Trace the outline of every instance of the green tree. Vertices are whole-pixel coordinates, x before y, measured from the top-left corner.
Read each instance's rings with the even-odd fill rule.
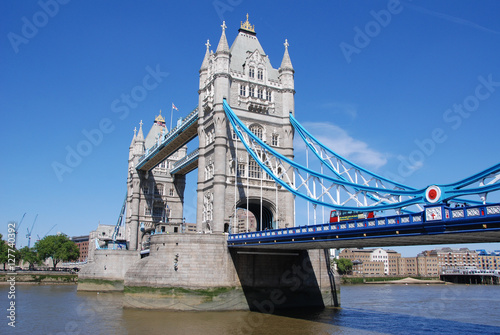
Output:
[[[335,260],[337,267],[338,272],[342,275],[350,273],[352,271],[353,265],[352,261],[349,259],[344,258],[340,258]]]
[[[8,261],[8,246],[7,242],[2,239],[2,234],[0,234],[0,264],[3,264],[3,270],[6,270],[6,265]]]
[[[29,270],[33,270],[35,264],[40,262],[41,260],[39,256],[34,247],[30,248],[26,246],[19,250],[19,259],[21,259],[26,262],[29,263]]]
[[[35,248],[41,261],[52,257],[53,265],[53,269],[55,270],[58,263],[62,261],[73,261],[78,259],[80,253],[78,248],[75,242],[71,241],[66,235],[62,234],[58,235],[50,235],[45,237],[39,241],[36,241]]]

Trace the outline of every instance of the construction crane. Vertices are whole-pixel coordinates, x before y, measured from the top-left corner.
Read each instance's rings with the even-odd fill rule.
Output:
[[[28,238],[28,248],[30,247],[31,237],[32,231],[34,227],[36,220],[38,216],[38,214],[37,214],[32,225],[31,229],[30,231],[27,227],[27,233],[26,237]]]
[[[17,236],[19,229],[26,214],[27,213],[24,213],[21,220],[20,219],[19,225],[18,223],[15,229],[15,241],[14,245],[16,249],[17,247]]]
[[[51,232],[53,228],[57,226],[57,224],[54,224],[49,230],[43,237],[45,237]]]
[[[54,225],[50,228],[50,229],[43,237],[43,238],[47,236],[54,227],[58,225],[56,224]],[[41,240],[40,236],[37,234],[38,239],[37,240],[37,241]]]

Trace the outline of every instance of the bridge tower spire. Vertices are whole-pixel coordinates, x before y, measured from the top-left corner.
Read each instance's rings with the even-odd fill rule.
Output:
[[[294,71],[288,52],[288,44],[285,45],[285,54],[280,69],[273,68],[269,59],[256,36],[255,26],[250,23],[247,15],[246,22],[242,21],[236,37],[230,48],[227,42],[225,21],[223,22],[221,35],[215,54],[209,50],[210,45],[207,41],[207,47],[200,71],[199,92],[199,119],[198,124],[199,146],[197,212],[198,231],[219,233],[230,229],[234,232],[246,230],[262,230],[293,225],[294,207],[293,196],[275,185],[249,156],[233,134],[223,108],[223,102],[225,98],[237,115],[259,136],[289,158],[293,158],[293,130],[288,117],[290,112],[294,113]],[[238,223],[237,208],[252,213],[255,218],[255,224]]]

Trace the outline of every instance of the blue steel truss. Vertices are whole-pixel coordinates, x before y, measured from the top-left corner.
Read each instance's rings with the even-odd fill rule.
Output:
[[[357,184],[361,183],[363,185],[386,189],[415,190],[415,188],[395,182],[371,172],[343,157],[324,145],[306,130],[290,113],[289,117],[292,125],[304,142],[308,149],[312,151],[321,163],[324,166],[333,174],[335,178]],[[366,194],[370,199],[376,202],[381,200],[372,194]],[[421,206],[417,204],[418,209],[422,210]],[[383,204],[389,203],[382,199]]]
[[[377,175],[345,159],[324,146],[311,135],[291,116],[290,120],[292,124],[308,146],[333,175],[329,175],[309,169],[282,155],[265,143],[248,129],[232,110],[225,99],[223,104],[226,115],[231,124],[234,131],[245,147],[249,154],[272,179],[292,193],[314,204],[341,210],[375,211],[391,209],[402,210],[412,205],[429,204],[444,202],[464,196],[478,195],[482,203],[486,203],[487,193],[500,190],[500,163],[492,167],[456,183],[443,185],[433,185],[420,189],[415,189]]]

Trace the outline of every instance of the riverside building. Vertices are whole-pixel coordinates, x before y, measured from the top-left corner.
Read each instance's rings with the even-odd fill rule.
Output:
[[[392,250],[385,250],[380,248],[374,249],[344,249],[340,252],[339,257],[350,259],[353,263],[353,274],[361,276],[383,276],[387,275],[398,276],[419,276],[438,277],[443,270],[452,268],[473,267],[486,270],[500,270],[500,252],[487,253],[485,250],[470,250],[467,248],[454,249],[447,247],[438,249],[427,250],[420,253],[415,257],[403,257],[398,253]]]

